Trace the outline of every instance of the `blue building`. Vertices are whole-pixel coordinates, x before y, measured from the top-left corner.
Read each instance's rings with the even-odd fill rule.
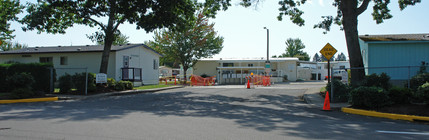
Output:
[[[370,74],[375,73],[380,74],[383,72],[387,74],[391,77],[392,82],[402,82],[406,81],[411,77],[417,74],[423,62],[427,65],[429,61],[429,33],[424,34],[403,34],[381,35],[363,35],[359,36],[360,46],[364,64],[368,69],[366,69],[366,74]]]

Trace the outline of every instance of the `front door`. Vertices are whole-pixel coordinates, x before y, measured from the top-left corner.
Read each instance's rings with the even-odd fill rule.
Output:
[[[123,56],[123,68],[129,68],[129,63],[130,57],[128,56]],[[129,79],[129,69],[122,69],[123,71],[123,78],[125,79]]]

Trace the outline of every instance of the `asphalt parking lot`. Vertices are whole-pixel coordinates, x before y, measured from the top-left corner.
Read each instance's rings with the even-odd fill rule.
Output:
[[[0,106],[0,139],[36,139],[93,139],[98,140],[123,139],[127,140],[142,139],[211,139],[215,140],[220,139],[322,139],[426,139],[429,128],[427,125],[347,114],[336,111],[326,112],[311,106],[302,101],[300,97],[309,89],[324,86],[324,82],[293,83],[277,84],[270,87],[257,87],[253,89],[245,89],[243,85],[203,87],[190,87],[166,90],[157,92],[120,96],[109,96],[80,100],[66,100],[54,102],[9,104]],[[398,134],[385,132],[415,132],[415,134]]]

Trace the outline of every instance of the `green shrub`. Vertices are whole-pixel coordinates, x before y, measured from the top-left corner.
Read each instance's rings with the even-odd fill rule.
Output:
[[[331,99],[331,101],[336,102],[347,102],[349,97],[348,98],[350,89],[349,86],[348,86],[344,84],[339,80],[338,79],[334,79],[332,82],[333,86],[334,86],[334,90],[333,99]],[[331,84],[327,84],[326,89],[331,95]]]
[[[409,103],[409,99],[412,95],[412,91],[410,89],[401,87],[394,87],[390,89],[389,89],[387,93],[387,96],[388,94],[390,100],[395,104],[400,104]]]
[[[46,92],[46,93],[50,91],[50,79],[51,75],[49,67],[50,68],[54,67],[52,63],[13,63],[12,65],[11,63],[7,70],[7,75],[12,75],[16,73],[21,73],[23,72],[28,73],[33,76],[34,80],[38,82],[33,84],[32,89],[34,91],[39,91]],[[55,76],[55,70],[54,72],[54,78]]]
[[[7,82],[5,77],[7,77],[7,68],[11,65],[9,64],[0,64],[0,92],[7,92],[9,88],[8,87]]]
[[[10,97],[10,98],[17,99],[30,98],[34,97],[34,94],[32,90],[27,88],[16,88],[18,89],[14,89],[11,93],[12,93]]]
[[[350,103],[353,107],[367,109],[374,109],[382,107],[390,104],[389,99],[389,98],[382,88],[376,87],[361,87],[354,89],[350,92],[349,105]]]
[[[77,73],[72,76],[72,81],[75,88],[80,92],[84,92],[85,90],[85,84],[86,73]],[[95,76],[95,74],[93,73],[88,73],[88,83],[87,89],[88,87],[88,92],[92,92],[96,91]]]
[[[381,73],[383,74],[378,75],[374,73],[373,74],[365,76],[365,77],[362,83],[362,86],[370,87],[374,86],[376,87],[380,87],[384,89],[384,90],[388,90],[391,86],[390,82],[389,84],[390,77],[385,73]]]
[[[415,97],[422,100],[427,103],[429,103],[429,82],[426,83],[420,86],[417,90],[415,94]]]
[[[60,93],[66,93],[70,92],[73,87],[72,76],[67,73],[65,75],[60,77],[58,82],[59,82]]]
[[[33,77],[33,76],[28,73],[22,72],[24,73],[16,73],[10,76],[8,76],[7,75],[6,80],[8,84],[8,87],[12,89],[13,90],[21,88],[32,89],[32,85],[36,82],[35,81]]]
[[[413,76],[410,80],[410,88],[414,90],[415,92],[418,88],[418,87],[426,83],[427,82],[429,82],[429,73],[421,73],[423,74],[419,74],[415,76]]]
[[[111,78],[107,78],[107,84],[108,88],[113,89],[115,88],[116,83],[115,79]]]
[[[121,81],[123,80],[119,81],[116,83],[115,90],[121,91],[125,90],[129,90],[133,89],[133,83],[129,81]]]

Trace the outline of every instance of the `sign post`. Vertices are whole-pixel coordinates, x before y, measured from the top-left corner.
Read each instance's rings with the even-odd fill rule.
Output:
[[[328,83],[330,83],[330,79],[332,75],[329,73],[331,73],[330,70],[331,69],[330,66],[330,60],[332,57],[333,56],[334,56],[337,51],[330,43],[327,43],[320,51],[320,52],[328,61]]]

